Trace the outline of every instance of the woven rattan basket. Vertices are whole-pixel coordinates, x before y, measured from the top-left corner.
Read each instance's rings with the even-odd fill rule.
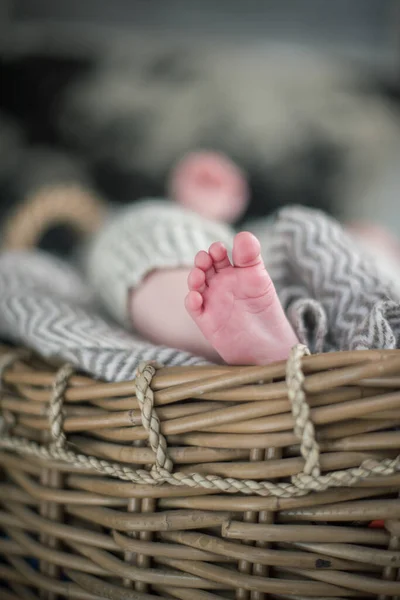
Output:
[[[400,351],[345,352],[303,357],[303,348],[295,348],[288,362],[262,367],[214,367],[160,368],[144,365],[134,382],[103,383],[73,372],[69,366],[56,367],[3,347],[0,356],[3,386],[2,397],[0,548],[0,599],[33,598],[125,599],[148,600],[156,597],[195,600],[285,598],[399,598],[400,475],[399,468],[400,425]]]
[[[165,368],[155,365],[142,365],[134,382],[102,383],[75,371],[68,365],[51,364],[23,349],[0,347],[1,414],[0,419],[0,600],[73,598],[78,599],[149,600],[157,598],[196,600],[286,598],[296,600],[311,598],[400,598],[400,351],[341,352],[308,357],[302,346],[294,348],[288,362],[262,367],[195,367]],[[78,210],[65,216],[65,190],[54,195],[40,193],[15,215],[4,235],[8,248],[34,247],[42,231],[55,222],[65,221],[88,232],[102,219],[102,207],[90,197],[78,193]]]

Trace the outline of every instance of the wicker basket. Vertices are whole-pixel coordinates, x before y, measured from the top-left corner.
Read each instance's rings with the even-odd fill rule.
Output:
[[[117,384],[100,382],[74,372],[72,367],[46,364],[42,359],[2,347],[0,354],[0,368],[3,383],[0,462],[2,477],[0,488],[0,599],[8,600],[40,598],[117,599],[150,600],[155,597],[194,600],[285,598],[400,598],[400,501],[400,459],[400,351],[345,352],[304,357],[302,347],[295,349],[288,362],[262,367],[199,367],[163,368],[144,364],[135,381]]]
[[[297,600],[309,598],[400,598],[400,431],[400,351],[343,352],[309,357],[301,346],[294,349],[288,362],[262,367],[210,367],[164,368],[144,364],[133,382],[105,384],[73,371],[71,366],[51,364],[26,351],[0,347],[1,414],[0,419],[0,600],[44,598],[147,600],[158,598],[196,600],[286,598]],[[61,187],[34,194],[10,219],[3,232],[6,248],[34,248],[43,233],[56,223],[66,223],[85,235],[94,231],[104,218],[104,205],[89,193]]]

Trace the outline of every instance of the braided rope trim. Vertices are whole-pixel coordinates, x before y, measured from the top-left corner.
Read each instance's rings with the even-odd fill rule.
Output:
[[[154,394],[151,388],[151,382],[156,370],[162,366],[155,363],[142,363],[138,369],[138,375],[135,380],[136,394],[141,412],[142,425],[149,435],[148,439],[150,446],[155,454],[155,463],[152,468],[151,472],[155,478],[170,476],[173,469],[173,463],[168,453],[167,440],[161,432],[161,424],[154,406]]]
[[[62,395],[60,389],[67,384],[72,368],[63,367],[57,374],[53,389],[58,395],[58,399],[52,403],[53,408],[50,412],[52,425],[53,442],[49,447],[18,437],[8,435],[5,430],[5,420],[1,417],[2,433],[0,439],[0,448],[21,454],[49,460],[59,460],[80,467],[97,471],[104,475],[137,484],[153,485],[167,483],[171,485],[220,491],[226,493],[241,493],[247,495],[273,496],[279,498],[288,498],[306,495],[313,491],[323,491],[330,488],[348,487],[373,477],[391,476],[400,470],[400,455],[393,459],[385,459],[381,461],[366,460],[358,467],[332,472],[322,476],[319,472],[319,448],[315,441],[315,434],[309,413],[304,407],[306,401],[302,386],[304,376],[301,370],[301,358],[309,351],[303,346],[298,345],[294,347],[288,361],[287,370],[287,381],[290,386],[293,414],[297,415],[295,423],[296,433],[301,439],[301,451],[305,461],[305,467],[303,472],[291,478],[291,482],[278,482],[245,480],[193,473],[172,472],[173,464],[168,455],[167,443],[160,431],[160,422],[154,407],[154,397],[150,386],[152,377],[159,366],[147,363],[139,368],[136,381],[143,425],[149,433],[149,443],[155,454],[155,465],[150,472],[144,469],[133,469],[122,464],[70,451],[62,443],[54,443],[62,439]],[[8,367],[15,360],[21,358],[18,356],[6,363]],[[0,376],[5,367],[0,366]]]
[[[310,355],[310,352],[306,346],[299,344],[293,348],[286,368],[286,381],[288,389],[288,395],[291,406],[294,423],[294,432],[301,442],[300,446],[300,450],[305,462],[303,470],[303,474],[315,477],[319,477],[321,472],[320,467],[320,451],[318,443],[316,440],[314,424],[311,422],[310,410],[303,387],[305,378],[301,366],[301,359],[305,356]]]
[[[64,395],[68,385],[69,379],[74,372],[72,365],[66,363],[57,373],[53,385],[53,393],[51,397],[49,409],[49,415],[50,429],[53,447],[63,448],[67,441],[66,436],[63,430],[64,416],[63,405]]]

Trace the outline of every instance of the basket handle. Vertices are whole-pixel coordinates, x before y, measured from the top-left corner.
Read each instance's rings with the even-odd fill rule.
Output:
[[[43,187],[24,201],[10,216],[6,221],[3,230],[1,250],[28,250],[37,247],[44,234],[53,227],[60,225],[68,225],[83,238],[92,235],[100,228],[104,221],[107,213],[106,204],[91,192],[75,184],[67,184],[54,186]]]

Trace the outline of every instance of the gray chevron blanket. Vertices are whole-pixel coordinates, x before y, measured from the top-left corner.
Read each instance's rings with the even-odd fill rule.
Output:
[[[400,296],[396,273],[392,281],[374,260],[361,251],[336,222],[318,211],[295,207],[280,210],[273,225],[258,225],[257,232],[261,239],[265,259],[284,307],[301,341],[309,346],[313,352],[352,349],[385,348],[391,349],[400,347]],[[144,360],[156,360],[166,365],[190,365],[205,362],[201,358],[170,348],[154,346],[117,326],[104,314],[89,286],[71,266],[60,260],[42,253],[19,253],[4,253],[0,258],[0,337],[30,347],[46,357],[65,360],[96,377],[111,381],[120,381],[132,378],[139,363]]]

